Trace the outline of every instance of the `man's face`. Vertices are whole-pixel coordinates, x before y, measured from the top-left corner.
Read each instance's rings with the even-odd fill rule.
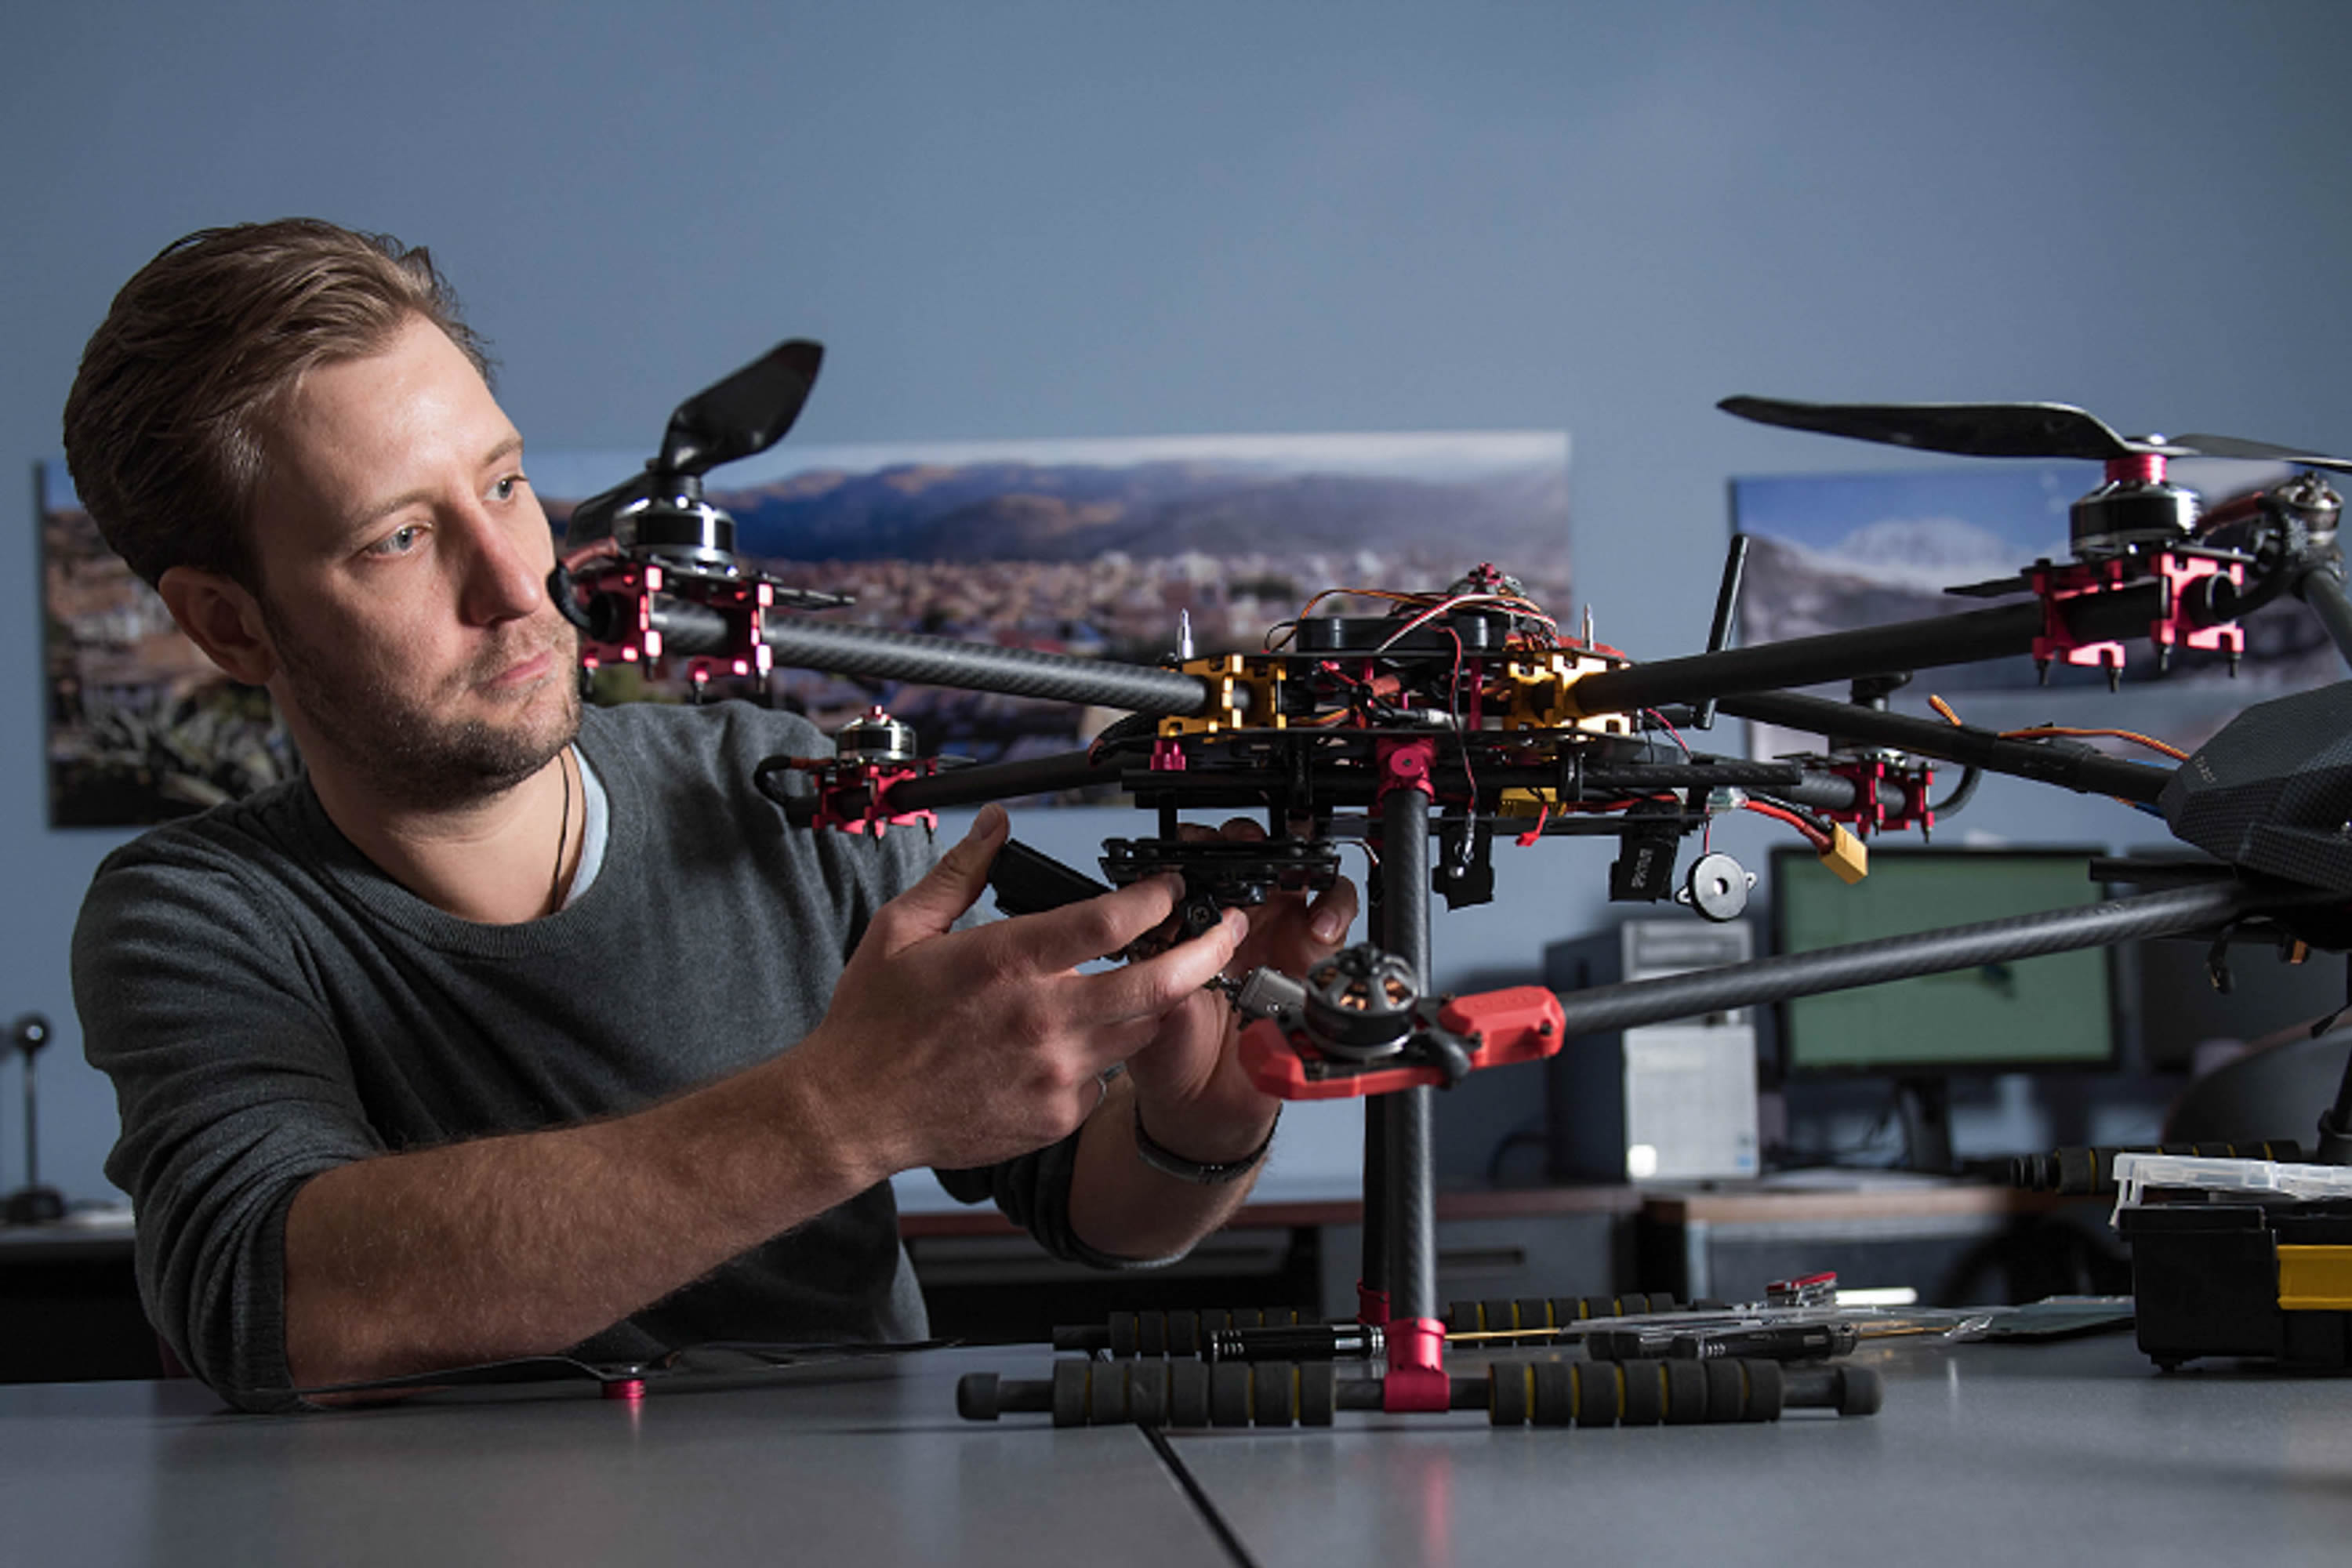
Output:
[[[464,805],[512,786],[544,766],[577,732],[576,638],[544,591],[553,547],[544,512],[522,475],[520,438],[468,360],[436,327],[418,318],[377,355],[317,367],[304,378],[265,438],[266,470],[252,518],[260,614],[278,668],[270,686],[314,769],[333,768],[384,800],[416,808]]]

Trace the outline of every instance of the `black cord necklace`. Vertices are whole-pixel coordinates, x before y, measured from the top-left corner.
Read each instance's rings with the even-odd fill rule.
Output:
[[[569,822],[572,802],[572,782],[568,746],[558,759],[563,784],[562,806],[559,825],[559,837],[550,890],[550,913],[559,912],[562,905],[564,858],[569,837]]]

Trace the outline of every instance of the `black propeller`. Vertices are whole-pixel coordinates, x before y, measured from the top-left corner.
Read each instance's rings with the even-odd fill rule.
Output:
[[[1814,404],[1736,395],[1717,404],[1723,411],[1759,423],[1913,448],[1973,456],[2105,461],[2135,456],[2234,458],[2282,462],[2352,473],[2352,461],[2234,437],[2202,436],[2125,437],[2084,410],[2070,405],[2046,403],[1866,405]]]
[[[566,547],[574,552],[617,536],[624,546],[660,545],[723,555],[733,549],[733,521],[702,502],[701,476],[717,466],[761,453],[776,444],[790,430],[809,395],[823,359],[823,346],[807,340],[790,340],[680,405],[672,414],[659,454],[633,478],[577,505],[566,529]]]
[[[2301,467],[2321,468],[2340,472],[2352,472],[2352,460],[2320,455],[2263,442],[2209,434],[2192,434],[2178,437],[2179,445],[2192,449],[2199,456],[2276,462]]]
[[[781,343],[765,355],[687,401],[673,413],[658,456],[649,467],[663,472],[699,475],[717,466],[763,452],[788,433],[810,394],[823,360],[822,344],[796,338]]]

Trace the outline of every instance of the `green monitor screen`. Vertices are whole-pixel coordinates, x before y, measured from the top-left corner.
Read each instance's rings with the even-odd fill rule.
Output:
[[[1872,1072],[1895,1075],[2112,1066],[2117,1056],[2109,952],[2096,947],[1789,1000],[1780,1011],[1784,1073]],[[1883,850],[1871,854],[1867,877],[1849,887],[1803,849],[1775,848],[1770,870],[1776,952],[1790,953],[2097,902],[2106,892],[2087,877],[2085,850]]]

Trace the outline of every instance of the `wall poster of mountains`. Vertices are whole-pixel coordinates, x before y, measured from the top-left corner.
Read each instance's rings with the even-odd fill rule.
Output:
[[[739,521],[738,550],[784,583],[854,595],[856,604],[825,618],[1094,657],[1154,662],[1175,648],[1180,614],[1189,617],[1197,653],[1251,650],[1308,597],[1328,588],[1439,589],[1483,560],[1503,566],[1559,616],[1570,601],[1568,437],[1559,431],[1227,437],[780,447],[713,474],[709,497]],[[227,682],[175,628],[159,599],[106,549],[58,462],[37,474],[46,628],[50,814],[53,826],[137,826],[184,816],[268,786],[300,765],[263,693]],[[783,670],[724,693],[803,711],[826,731],[879,703],[915,727],[923,748],[990,762],[1077,748],[1117,714],[1041,701]],[[638,454],[533,452],[525,466],[559,535],[574,505],[639,469]],[[682,700],[677,683],[617,683],[604,675],[597,700]],[[1326,607],[1365,615],[1386,607],[1360,599]]]
[[[1947,593],[1952,587],[2013,577],[2036,560],[2068,561],[2068,509],[2103,480],[2096,463],[1988,461],[1966,467],[1853,474],[1776,475],[1731,481],[1732,527],[1752,536],[1741,599],[1739,641],[1752,645],[2005,604]],[[1929,717],[1928,693],[1941,694],[1968,723],[2003,731],[2044,723],[2136,731],[2192,750],[2248,703],[2336,679],[2339,659],[2315,617],[2292,597],[2266,606],[2243,622],[2247,653],[2233,679],[2221,654],[2178,652],[2161,676],[2147,638],[2128,643],[2120,690],[2111,693],[2102,670],[2053,664],[2044,687],[2030,657],[1922,670],[1893,700],[1899,710]],[[2179,460],[2168,477],[2198,492],[2208,508],[2280,481],[2288,468],[2238,461]],[[1819,739],[1751,724],[1750,753],[1761,757],[1820,749]],[[2159,761],[2126,742],[2094,742],[2116,754]],[[1811,689],[1841,699],[1848,693],[1834,684]]]

